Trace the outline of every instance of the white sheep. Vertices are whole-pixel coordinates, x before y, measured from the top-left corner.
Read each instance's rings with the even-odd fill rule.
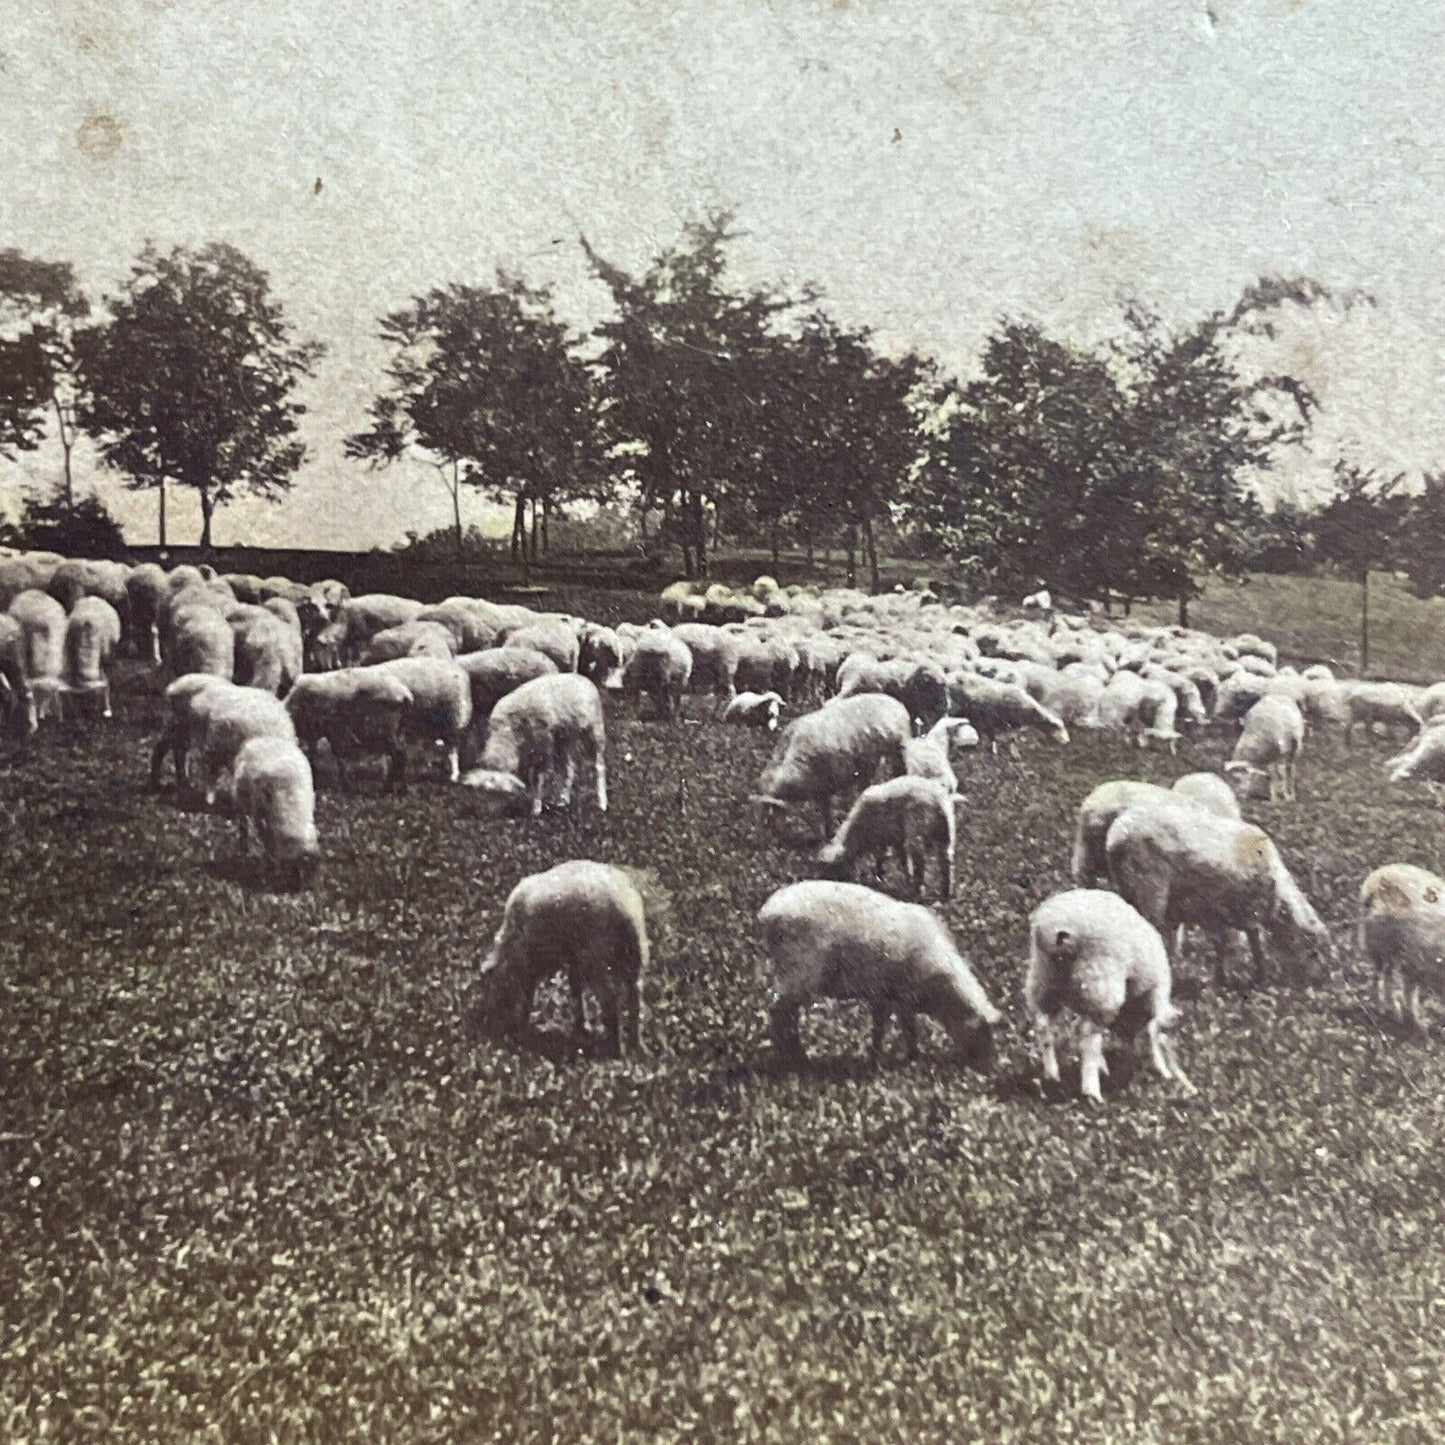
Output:
[[[865,788],[853,805],[830,842],[821,847],[816,860],[828,877],[846,877],[863,858],[870,859],[874,878],[881,886],[885,859],[890,852],[896,854],[916,897],[922,897],[929,859],[933,859],[939,879],[940,897],[948,900],[952,893],[955,822],[952,793],[935,780],[906,774]]]
[[[1168,939],[1177,925],[1194,924],[1215,935],[1215,982],[1223,984],[1228,930],[1245,932],[1253,960],[1255,985],[1264,981],[1266,966],[1261,934],[1280,952],[1292,978],[1302,978],[1307,959],[1328,960],[1333,954],[1328,932],[1264,831],[1241,821],[1218,817],[1183,804],[1146,802],[1127,807],[1110,828],[1105,844],[1111,879],[1121,894]]]
[[[956,672],[948,676],[948,713],[968,718],[981,738],[988,740],[991,751],[997,753],[999,737],[1026,727],[1049,734],[1059,744],[1068,744],[1069,730],[1058,716],[1037,702],[1020,686],[969,672]]]
[[[301,631],[272,610],[269,605],[249,610],[231,622],[234,638],[233,681],[284,698],[303,672],[303,646]]]
[[[132,569],[125,583],[127,604],[122,615],[127,624],[127,636],[131,650],[136,657],[157,664],[161,661],[160,640],[158,624],[162,602],[169,592],[166,574],[156,563],[142,563]]]
[[[1415,691],[1400,683],[1355,681],[1344,685],[1343,692],[1349,716],[1344,732],[1345,742],[1350,744],[1356,724],[1364,724],[1367,735],[1374,727],[1404,727],[1416,734],[1423,726],[1423,720],[1415,704]]]
[[[190,606],[168,615],[168,624],[163,633],[163,649],[168,673],[174,678],[190,674],[208,673],[231,680],[234,674],[235,656],[235,636],[232,628],[217,605],[208,604],[203,606]]]
[[[284,704],[272,695],[255,689],[233,686],[230,690],[208,689],[197,696],[201,714],[200,740],[202,764],[202,786],[207,807],[215,804],[222,774],[233,771],[235,759],[244,745],[255,737],[277,739],[295,744],[297,740],[294,724]]]
[[[552,659],[524,647],[488,647],[475,652],[459,654],[454,661],[467,673],[470,681],[473,707],[472,735],[479,747],[493,709],[500,700],[521,685],[542,676],[555,675],[558,670]]]
[[[375,633],[365,644],[359,659],[360,665],[369,665],[409,657],[452,658],[457,647],[454,632],[440,622],[416,619]]]
[[[407,756],[402,737],[404,719],[415,706],[414,696],[401,680],[377,668],[349,668],[300,676],[284,700],[292,719],[300,743],[310,756],[319,742],[327,741],[342,787],[350,788],[347,763],[356,756],[384,755],[388,760],[385,789],[406,789]]]
[[[1360,891],[1359,947],[1375,970],[1377,1001],[1403,1023],[1407,1016],[1422,1032],[1428,1030],[1422,1007],[1422,990],[1445,995],[1445,880],[1418,866],[1396,863],[1377,868],[1365,880]]]
[[[688,622],[674,627],[671,634],[686,645],[692,655],[692,668],[689,687],[692,693],[710,692],[724,705],[736,695],[736,676],[740,653],[740,642],[736,635],[714,626],[697,622]]]
[[[568,808],[579,762],[589,758],[594,768],[597,806],[604,814],[608,807],[605,752],[605,722],[600,693],[595,684],[577,674],[562,672],[528,681],[504,697],[492,711],[487,742],[478,767],[461,778],[463,783],[510,804],[529,799],[533,816],[541,814],[550,788],[555,788],[557,806]]]
[[[942,717],[921,737],[910,739],[905,751],[905,772],[912,776],[931,779],[941,784],[950,796],[959,794],[958,779],[952,765],[951,750],[977,747],[979,740],[978,733],[966,718]]]
[[[269,865],[289,887],[301,888],[311,880],[320,855],[315,819],[315,798],[311,767],[298,745],[281,737],[267,736],[249,739],[236,754],[233,767],[235,812],[238,826],[240,857],[246,857],[249,849],[249,830],[254,825]]]
[[[1385,765],[1390,782],[1398,783],[1417,780],[1433,785],[1445,780],[1445,725],[1434,722],[1427,723],[1409,748],[1389,760]]]
[[[517,626],[504,627],[498,634],[498,643],[503,646],[528,648],[551,658],[560,672],[577,672],[579,663],[580,645],[576,631],[559,619],[544,618]]]
[[[1040,1048],[1043,1078],[1057,1084],[1059,1072],[1054,1035],[1054,1019],[1065,1007],[1082,1018],[1087,1026],[1080,1043],[1081,1093],[1085,1099],[1102,1104],[1100,1075],[1108,1072],[1104,1057],[1104,1032],[1112,1029],[1131,1040],[1143,1028],[1153,1065],[1163,1079],[1176,1081],[1186,1093],[1194,1090],[1180,1067],[1169,1033],[1180,1017],[1171,1000],[1172,975],[1167,951],[1158,930],[1118,894],[1099,889],[1077,889],[1056,894],[1036,909],[1030,919],[1030,950],[1024,990],[1026,1007]]]
[[[19,622],[7,614],[0,614],[0,713],[5,719],[7,732],[24,742],[38,729],[37,704],[30,686],[26,661],[25,634]]]
[[[622,668],[625,660],[623,646],[620,636],[614,629],[588,621],[581,623],[578,629],[578,671],[605,691],[620,685]]]
[[[777,731],[783,700],[777,692],[744,692],[736,695],[727,705],[723,714],[723,723],[750,727],[765,728],[769,731]]]
[[[904,771],[906,748],[913,732],[907,707],[895,699],[878,694],[865,694],[833,700],[788,724],[780,733],[773,755],[762,773],[754,799],[771,821],[786,804],[817,803],[822,814],[824,839],[833,832],[832,807],[834,797],[842,793],[851,798],[872,780],[881,765],[891,777]]]
[[[94,698],[99,699],[101,716],[108,719],[112,716],[109,670],[111,662],[121,643],[122,627],[120,616],[112,605],[98,595],[86,595],[76,602],[67,621],[65,640],[65,667],[61,691],[62,696],[88,700]]]
[[[1256,702],[1244,717],[1242,729],[1231,758],[1224,765],[1225,773],[1242,798],[1266,798],[1270,801],[1295,801],[1297,760],[1305,738],[1305,722],[1300,706],[1284,695],[1269,695]]]
[[[412,703],[405,715],[407,730],[416,737],[440,744],[445,753],[448,781],[457,782],[460,776],[460,749],[472,721],[472,689],[469,675],[451,658],[413,656],[370,665],[400,681],[412,695]]]
[[[164,693],[165,719],[160,733],[152,749],[150,768],[151,787],[157,789],[161,786],[165,759],[169,756],[172,760],[178,786],[187,783],[187,764],[190,750],[200,742],[211,691],[238,692],[242,690],[229,680],[210,673],[189,673],[177,678],[167,686]]]
[[[516,1037],[528,1031],[535,992],[544,979],[565,972],[574,1007],[574,1038],[580,1047],[585,1041],[584,991],[591,991],[600,1006],[609,1056],[621,1057],[624,1034],[630,1051],[640,1049],[640,977],[648,966],[649,950],[644,902],[625,871],[608,864],[576,859],[523,879],[508,896],[499,930],[481,967],[483,1012],[489,1021]]]
[[[372,637],[383,630],[399,626],[416,618],[424,609],[424,604],[413,599],[386,594],[365,594],[344,599],[336,609],[334,617],[310,637],[306,666],[308,671],[332,669],[358,660]]]
[[[27,675],[39,718],[43,718],[58,710],[58,700],[63,684],[67,615],[63,606],[46,592],[32,588],[20,592],[9,604],[8,615],[21,627],[24,637]]]
[[[918,1054],[916,1018],[921,1012],[936,1019],[963,1054],[975,1054],[991,1045],[991,1032],[1002,1019],[957,948],[945,924],[923,905],[900,901],[854,883],[813,879],[779,888],[757,914],[771,968],[770,1029],[773,1048],[784,1058],[800,1059],[805,1055],[799,1032],[799,1011],[819,998],[862,1000],[872,1007],[871,1058],[880,1058],[889,1016],[897,1015],[909,1060]]]
[[[1117,817],[1128,807],[1145,802],[1184,803],[1225,818],[1239,819],[1238,803],[1230,786],[1215,774],[1191,773],[1179,778],[1169,788],[1139,780],[1114,780],[1098,785],[1081,803],[1077,817],[1071,871],[1074,881],[1083,888],[1108,879],[1109,871],[1105,845],[1109,830]]]
[[[682,698],[688,689],[693,665],[693,656],[686,644],[668,630],[646,629],[637,635],[623,670],[622,691],[636,705],[644,694],[651,698],[656,717],[676,720],[680,715]]]

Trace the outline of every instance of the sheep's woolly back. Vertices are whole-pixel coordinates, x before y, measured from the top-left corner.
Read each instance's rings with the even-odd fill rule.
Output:
[[[293,861],[314,855],[319,847],[315,824],[315,796],[311,769],[302,751],[293,743],[279,737],[259,737],[246,742],[237,753],[233,772],[236,809],[255,823],[266,845],[268,855],[279,861]]]
[[[1361,887],[1359,901],[1361,914],[1369,915],[1397,912],[1410,913],[1421,910],[1445,911],[1445,880],[1425,869],[1410,864],[1392,863],[1374,870],[1365,880]]]
[[[517,774],[532,751],[544,748],[550,753],[551,743],[558,732],[590,735],[600,747],[605,737],[605,723],[600,694],[594,683],[575,673],[558,672],[524,683],[499,701],[492,712],[487,743],[477,771]]]
[[[879,694],[865,694],[833,700],[790,723],[781,733],[773,755],[763,773],[759,790],[763,795],[793,802],[837,791],[852,784],[861,767],[868,768],[889,755],[900,770],[912,727],[907,708],[898,700]]]

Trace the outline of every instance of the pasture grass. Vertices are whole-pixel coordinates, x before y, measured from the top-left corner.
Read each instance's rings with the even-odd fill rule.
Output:
[[[374,772],[347,798],[324,777],[318,816],[328,858],[313,892],[271,895],[232,861],[232,825],[142,785],[157,700],[132,679],[116,725],[42,738],[31,764],[0,766],[8,925],[0,933],[0,1157],[6,1194],[0,1267],[0,1439],[288,1441],[1437,1441],[1445,1431],[1445,1067],[1440,1048],[1380,1021],[1348,938],[1358,882],[1377,863],[1445,859],[1445,819],[1426,799],[1381,783],[1386,745],[1310,740],[1298,805],[1255,809],[1342,943],[1338,970],[1308,986],[1218,993],[1206,981],[1185,1005],[1179,1052],[1200,1094],[1187,1100],[1119,1054],[1105,1109],[1037,1095],[1019,1004],[1027,913],[1066,881],[1073,808],[1108,776],[1168,777],[1222,760],[1222,736],[1186,741],[1177,760],[1094,739],[966,764],[957,891],[946,916],[1008,1023],[990,1077],[953,1063],[930,1025],[919,1063],[865,1067],[866,1020],[858,1007],[816,1008],[803,1023],[813,1067],[785,1074],[769,1066],[753,915],[774,888],[808,873],[808,853],[762,838],[745,804],[769,740],[712,723],[611,722],[613,812],[504,823],[483,818],[468,792],[424,780],[404,800],[379,796]],[[644,1053],[621,1063],[512,1052],[478,1036],[469,1017],[475,971],[511,886],[524,874],[581,855],[650,868],[662,930],[644,992]],[[1207,949],[1186,955],[1182,993],[1207,976]]]

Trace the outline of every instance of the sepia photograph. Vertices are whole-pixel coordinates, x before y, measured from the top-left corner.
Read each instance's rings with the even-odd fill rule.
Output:
[[[1445,6],[1415,0],[0,0],[0,1442],[915,1445],[1436,1445],[1445,1417]]]

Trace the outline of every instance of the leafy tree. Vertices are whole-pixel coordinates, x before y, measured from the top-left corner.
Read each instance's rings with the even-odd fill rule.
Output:
[[[707,575],[709,521],[731,493],[746,493],[775,461],[779,428],[797,419],[774,403],[780,355],[773,322],[811,297],[795,298],[765,287],[738,292],[725,284],[727,243],[734,238],[729,214],[717,213],[686,227],[679,242],[658,254],[641,277],[634,277],[597,254],[584,237],[580,240],[596,275],[610,290],[617,314],[597,327],[604,433],[611,454],[622,456],[640,488],[642,508],[661,506],[678,533],[686,574]]]
[[[1335,493],[1313,522],[1317,551],[1360,583],[1361,591],[1360,637],[1360,671],[1365,672],[1369,665],[1369,571],[1393,566],[1397,560],[1400,531],[1408,503],[1399,490],[1404,477],[1385,478],[1340,459],[1334,467]]]
[[[77,334],[76,351],[82,387],[77,419],[94,438],[106,464],[128,475],[132,487],[160,489],[160,543],[166,544],[166,486],[170,481],[196,490],[202,510],[201,546],[210,547],[214,511],[244,493],[278,500],[289,488],[306,451],[296,432],[305,408],[294,399],[295,388],[324,352],[320,343],[296,341],[263,271],[238,250],[221,242],[198,249],[179,247],[164,255],[148,245],[119,295],[108,300],[108,319]]]
[[[1405,504],[1405,515],[1397,537],[1398,564],[1406,571],[1412,591],[1421,598],[1435,597],[1445,591],[1445,472],[1424,475],[1422,490]]]
[[[33,260],[13,248],[0,250],[0,457],[38,448],[52,421],[62,453],[62,486],[66,506],[75,507],[72,455],[76,439],[74,339],[76,328],[89,313],[89,303],[77,284],[70,263]]]
[[[600,493],[603,483],[591,372],[577,353],[578,341],[555,316],[551,292],[500,272],[492,288],[455,284],[434,289],[381,319],[381,336],[393,350],[387,369],[389,387],[370,405],[371,426],[346,440],[346,455],[383,465],[411,455],[435,467],[451,498],[458,554],[462,549],[461,488],[466,485],[514,502],[513,558],[526,546],[525,507],[533,508],[532,557],[536,556],[538,508],[544,519],[553,503]]]
[[[92,495],[70,503],[60,496],[47,499],[27,494],[18,521],[0,524],[0,545],[33,550],[53,551],[65,555],[101,559],[123,560],[127,552],[124,537],[118,524],[100,499]]]

